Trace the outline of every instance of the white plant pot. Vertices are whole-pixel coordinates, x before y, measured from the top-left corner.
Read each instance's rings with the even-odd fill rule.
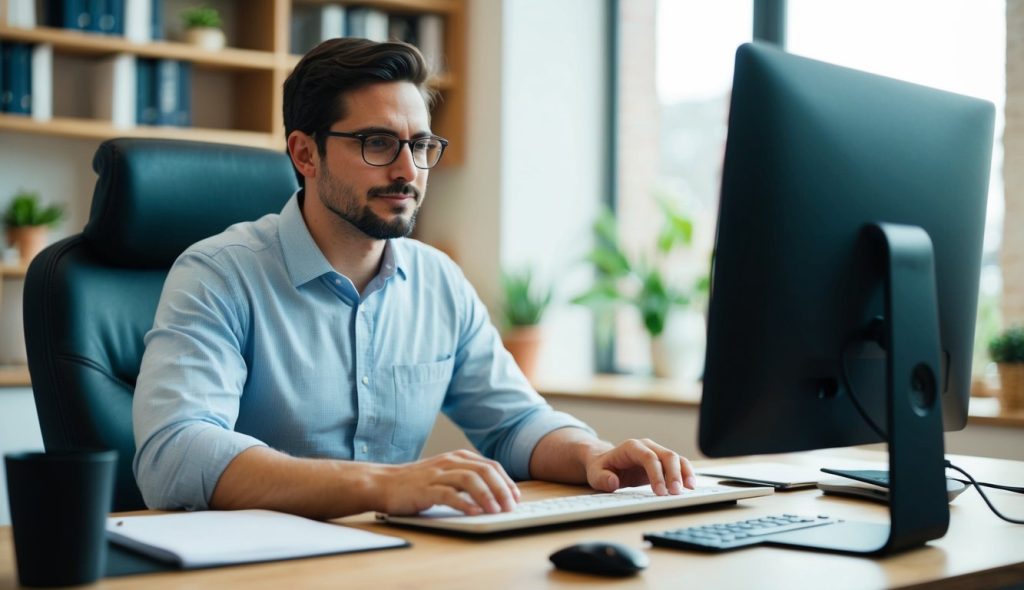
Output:
[[[688,382],[695,382],[701,378],[703,372],[706,346],[706,327],[704,315],[698,311],[678,308],[670,311],[664,331],[657,337],[651,338],[651,353],[652,369],[655,377]]]
[[[185,30],[185,38],[188,43],[210,51],[218,51],[224,48],[226,44],[226,38],[222,29],[210,27],[196,27]]]

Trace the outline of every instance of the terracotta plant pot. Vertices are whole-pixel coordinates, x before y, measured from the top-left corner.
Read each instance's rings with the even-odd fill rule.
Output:
[[[48,228],[45,226],[34,226],[8,227],[7,232],[8,245],[17,247],[20,255],[20,261],[22,265],[27,265],[40,251],[46,247],[47,243]]]
[[[540,326],[519,326],[508,329],[503,335],[502,339],[505,347],[511,354],[528,380],[532,381],[535,376],[537,361],[542,338]]]
[[[1024,410],[1024,363],[997,363],[1000,380],[999,398],[1002,411],[1009,411]]]

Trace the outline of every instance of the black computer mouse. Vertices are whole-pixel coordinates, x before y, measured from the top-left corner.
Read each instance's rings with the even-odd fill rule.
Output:
[[[626,576],[631,575],[647,567],[649,561],[647,555],[641,550],[617,543],[595,541],[575,544],[561,549],[550,555],[549,560],[559,569],[605,576]]]

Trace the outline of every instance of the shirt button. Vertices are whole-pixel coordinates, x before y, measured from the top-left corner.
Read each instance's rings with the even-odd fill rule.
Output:
[[[361,448],[362,453],[364,454],[368,453],[368,446],[364,444]]]
[[[362,381],[363,384],[366,385],[369,383],[369,377],[367,376],[363,376]]]
[[[340,278],[335,278],[334,281],[335,284],[340,286],[342,282]]]

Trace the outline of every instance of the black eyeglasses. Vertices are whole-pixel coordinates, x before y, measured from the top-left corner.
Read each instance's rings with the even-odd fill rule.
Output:
[[[359,140],[361,144],[361,151],[364,162],[373,166],[387,166],[393,163],[398,157],[403,145],[408,144],[412,153],[414,166],[421,169],[429,169],[435,166],[441,158],[448,144],[448,140],[437,136],[428,136],[405,140],[388,133],[353,133],[330,131],[323,131],[324,136],[340,137]]]

